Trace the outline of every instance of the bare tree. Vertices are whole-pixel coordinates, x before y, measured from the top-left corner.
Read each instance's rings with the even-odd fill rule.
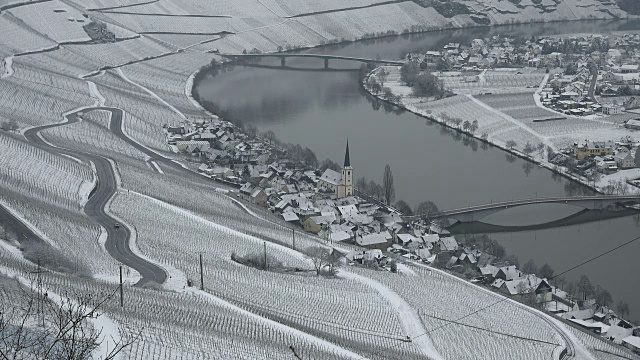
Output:
[[[382,187],[384,195],[385,200],[387,205],[390,205],[395,198],[395,192],[393,175],[389,164],[387,164],[384,171],[383,178],[383,183]]]
[[[590,296],[593,292],[593,286],[590,281],[588,277],[586,275],[582,275],[579,280],[577,285],[578,289],[582,294],[583,301],[584,300],[586,300],[588,296]]]
[[[611,294],[605,289],[598,285],[595,289],[594,294],[595,292],[595,299],[597,304],[601,306],[605,306],[607,307],[614,302],[613,301]]]
[[[554,271],[548,263],[545,263],[539,270],[539,275],[541,278],[548,279],[552,279],[554,276]]]
[[[523,149],[524,152],[529,155],[535,151],[535,148],[530,144],[532,143],[528,142],[525,145],[525,147]]]
[[[258,130],[256,126],[252,124],[248,124],[250,125],[245,126],[244,131],[251,139],[255,139],[258,134]]]
[[[469,132],[472,134],[476,132],[479,127],[478,121],[476,120],[474,120],[471,124],[469,128]]]
[[[462,127],[464,131],[468,131],[471,126],[471,122],[470,122],[467,120],[465,120],[462,125]]]
[[[402,200],[396,201],[395,208],[403,214],[409,216],[413,215],[413,211],[409,205],[404,201]]]
[[[617,304],[617,311],[621,318],[623,318],[630,313],[629,306],[625,301],[619,300]]]
[[[517,146],[517,144],[514,140],[510,140],[506,142],[506,147],[510,149],[512,149]]]
[[[376,197],[379,201],[382,193],[382,186],[381,186],[375,182],[376,181],[371,180],[368,185],[369,196],[374,197]]]
[[[319,276],[322,272],[326,270],[330,275],[335,275],[340,265],[339,256],[333,249],[320,246],[314,246],[307,248],[304,252],[309,258],[312,262],[317,275]]]
[[[46,292],[44,294],[35,290],[35,285],[25,288],[16,280],[9,279],[2,290],[20,294],[18,307],[4,304],[0,310],[0,358],[6,360],[29,359],[58,359],[79,360],[92,359],[96,351],[106,339],[103,338],[101,329],[97,329],[90,323],[92,319],[99,318],[106,304],[116,296],[118,289],[110,293],[97,295],[79,295],[51,300]],[[110,360],[139,339],[140,334],[128,338],[114,339],[110,353],[100,355],[101,359]]]
[[[525,263],[522,267],[521,270],[526,274],[537,274],[538,272],[538,268],[534,261],[531,259]]]
[[[360,192],[364,194],[369,195],[368,183],[366,178],[364,177],[360,177],[356,182],[356,189]]]

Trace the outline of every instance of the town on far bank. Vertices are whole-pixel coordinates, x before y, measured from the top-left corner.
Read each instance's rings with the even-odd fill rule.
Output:
[[[497,36],[473,39],[469,44],[448,43],[440,49],[406,54],[404,66],[380,66],[366,73],[362,80],[369,92],[380,99],[394,103],[408,110],[538,163],[606,194],[627,194],[638,191],[640,172],[636,152],[640,141],[640,35],[629,33],[587,34],[579,36],[519,37]]]
[[[349,142],[345,144],[344,159],[341,166],[329,159],[319,162],[313,152],[298,145],[282,144],[271,130],[261,134],[252,126],[241,127],[214,116],[211,120],[186,121],[179,126],[164,128],[169,149],[183,157],[191,167],[203,176],[235,188],[231,193],[242,205],[284,226],[291,228],[294,238],[296,229],[320,238],[345,257],[349,265],[394,272],[409,271],[401,265],[408,262],[436,267],[490,290],[513,298],[525,304],[554,314],[569,324],[582,330],[599,335],[633,350],[640,339],[640,330],[625,317],[629,315],[629,305],[623,301],[614,302],[609,292],[583,275],[577,283],[554,277],[554,271],[547,263],[539,267],[531,260],[521,264],[518,258],[508,254],[500,244],[485,235],[456,238],[447,230],[448,220],[440,218],[438,206],[426,200],[413,209],[402,199],[396,202],[392,171],[388,165],[384,169],[381,183],[361,177],[356,179],[357,166],[351,162]],[[408,220],[406,215],[419,215],[416,220]]]

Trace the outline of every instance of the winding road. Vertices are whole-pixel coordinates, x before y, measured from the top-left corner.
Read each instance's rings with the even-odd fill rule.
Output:
[[[24,133],[25,138],[34,146],[51,153],[66,155],[78,158],[88,163],[91,162],[95,165],[96,175],[98,179],[96,188],[92,193],[84,209],[84,213],[106,229],[108,236],[105,246],[109,254],[118,261],[140,272],[141,278],[135,286],[141,286],[150,282],[161,284],[165,282],[167,275],[164,269],[136,255],[129,246],[130,232],[126,226],[116,227],[117,221],[105,212],[106,205],[113,196],[117,190],[117,183],[113,168],[108,160],[102,157],[59,147],[51,146],[40,137],[39,132],[54,127],[70,125],[78,122],[78,111],[65,116],[67,121],[63,123],[53,124],[31,128]],[[34,236],[33,232],[18,220],[14,218],[13,224],[18,225],[17,230],[27,236]],[[90,108],[81,110],[85,112],[101,109],[111,111],[112,118],[122,118],[122,111],[118,109],[106,108]]]

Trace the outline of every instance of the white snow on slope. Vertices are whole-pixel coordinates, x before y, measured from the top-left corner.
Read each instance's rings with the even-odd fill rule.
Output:
[[[358,281],[375,289],[395,310],[398,314],[402,325],[407,335],[412,339],[412,343],[420,349],[422,353],[432,359],[444,359],[437,351],[433,345],[416,311],[403,299],[393,291],[382,284],[366,277],[349,272],[341,271],[337,276]]]
[[[171,109],[183,119],[186,119],[186,116],[179,110],[170,104],[155,93],[147,88],[141,85],[134,82],[127,77],[122,70],[122,68],[117,68],[116,70],[120,77],[127,82],[143,90]]]
[[[186,292],[193,292],[193,293],[207,298],[218,305],[222,306],[246,316],[250,317],[271,327],[277,329],[302,337],[311,342],[316,344],[321,347],[325,347],[342,356],[352,359],[365,360],[366,358],[339,346],[299,330],[277,322],[260,316],[245,310],[234,305],[207,292],[191,288]]]
[[[170,204],[152,197],[134,191],[130,191],[130,194],[134,194],[152,201],[161,206],[191,218],[201,223],[215,228],[219,230],[224,231],[238,237],[242,237],[262,244],[264,240],[258,238],[232,229],[205,219],[190,212],[182,208]],[[276,248],[293,257],[303,260],[308,260],[308,258],[300,252],[278,244],[273,243],[269,246]]]
[[[106,100],[104,96],[100,93],[95,83],[90,81],[87,81],[89,88],[89,89],[91,96],[97,98],[96,103],[94,103],[94,106],[98,107],[104,107],[105,105]]]
[[[11,76],[15,73],[12,67],[13,61],[14,56],[10,56],[5,58],[3,62],[5,70],[3,75],[0,76],[0,80]]]

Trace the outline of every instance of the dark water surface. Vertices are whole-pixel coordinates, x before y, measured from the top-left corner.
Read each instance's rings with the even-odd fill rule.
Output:
[[[237,66],[209,77],[197,86],[202,98],[215,102],[233,117],[257,126],[261,131],[273,130],[281,141],[311,148],[320,159],[329,158],[339,163],[343,160],[345,141],[349,139],[351,151],[351,162],[357,178],[363,176],[381,183],[385,164],[390,164],[395,178],[396,200],[402,199],[415,207],[420,201],[431,200],[443,209],[514,199],[563,195],[581,195],[588,190],[535,165],[510,156],[501,150],[485,146],[417,116],[380,103],[363,92],[357,82],[357,71],[361,63],[331,60],[329,71],[324,71],[322,59],[287,59],[287,68],[281,68],[279,59],[265,59],[256,67]],[[640,235],[640,229],[632,216],[560,228],[493,234],[510,252],[516,254],[522,263],[532,258],[539,266],[546,262],[559,272]],[[306,52],[369,58],[398,59],[405,53],[437,49],[449,42],[467,43],[473,38],[497,35],[543,35],[640,30],[639,22],[590,21],[471,29],[415,35],[313,49]],[[588,275],[594,284],[600,284],[611,292],[615,300],[623,299],[631,305],[633,317],[640,319],[640,278],[635,270],[636,259],[640,254],[640,241],[567,274],[567,279],[576,280],[583,273]],[[557,205],[518,208],[492,215],[483,220],[490,223],[511,226],[537,224],[569,216],[581,209]]]

